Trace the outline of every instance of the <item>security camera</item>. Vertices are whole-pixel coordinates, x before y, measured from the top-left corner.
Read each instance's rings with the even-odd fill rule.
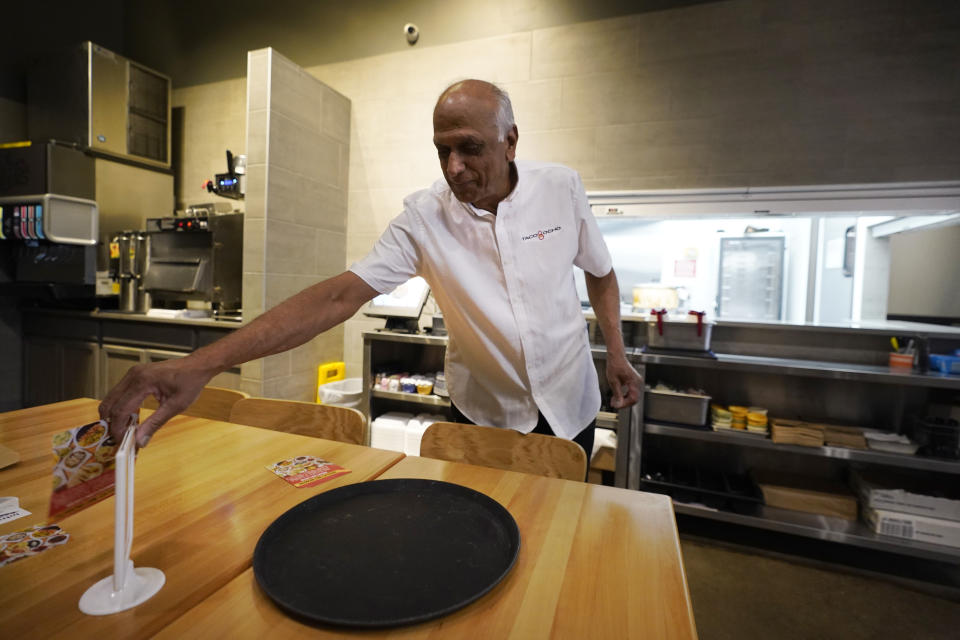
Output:
[[[419,37],[419,30],[416,25],[411,23],[407,23],[404,27],[404,33],[409,44],[412,45],[418,41]]]

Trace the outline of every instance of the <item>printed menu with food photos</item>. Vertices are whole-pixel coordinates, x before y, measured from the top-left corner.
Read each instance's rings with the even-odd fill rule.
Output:
[[[38,525],[22,530],[0,536],[0,567],[41,553],[53,547],[66,543],[70,536],[57,525],[50,525],[42,526]]]
[[[57,433],[53,437],[53,450],[56,462],[53,474],[53,490],[50,501],[49,518],[62,517],[76,512],[113,494],[115,482],[115,458],[118,445],[111,436],[105,422],[101,420],[73,429]]]
[[[323,459],[313,456],[298,456],[266,466],[267,468],[282,478],[290,484],[298,488],[312,487],[351,472],[346,469]]]

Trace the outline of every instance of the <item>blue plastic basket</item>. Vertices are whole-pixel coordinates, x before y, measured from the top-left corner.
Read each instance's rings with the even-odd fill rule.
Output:
[[[931,369],[946,374],[956,374],[960,375],[960,356],[953,355],[931,354],[929,360]]]

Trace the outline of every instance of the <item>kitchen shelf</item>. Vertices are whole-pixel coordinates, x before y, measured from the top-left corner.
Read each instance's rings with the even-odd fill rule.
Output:
[[[809,455],[890,466],[954,474],[960,474],[960,461],[956,461],[918,456],[832,446],[812,447],[775,443],[769,439],[757,435],[721,432],[714,431],[706,428],[686,427],[654,423],[644,423],[644,433],[665,436],[712,442],[719,442],[741,446],[780,452]]]
[[[365,333],[379,341],[406,343],[423,345],[446,346],[448,341],[447,336],[441,336],[423,333],[414,334],[389,331],[369,331]]]
[[[419,394],[403,392],[397,392],[374,389],[370,391],[373,397],[434,406],[451,407],[450,399],[433,394]]]
[[[716,510],[706,507],[673,501],[675,513],[824,540],[952,563],[960,563],[960,548],[938,545],[876,534],[861,522],[758,505],[752,515]]]
[[[717,354],[716,359],[711,358],[676,355],[643,353],[636,350],[632,357],[645,364],[680,366],[769,374],[777,374],[902,385],[960,390],[960,376],[931,372],[901,371],[884,366],[795,359],[727,354]]]

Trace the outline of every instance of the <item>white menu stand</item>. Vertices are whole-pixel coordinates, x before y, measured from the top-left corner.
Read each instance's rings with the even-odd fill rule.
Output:
[[[79,609],[87,615],[106,615],[133,608],[154,596],[166,582],[162,571],[152,568],[135,568],[130,557],[133,534],[134,488],[134,444],[136,428],[135,424],[126,430],[116,456],[116,481],[114,573],[91,586],[79,600]]]

